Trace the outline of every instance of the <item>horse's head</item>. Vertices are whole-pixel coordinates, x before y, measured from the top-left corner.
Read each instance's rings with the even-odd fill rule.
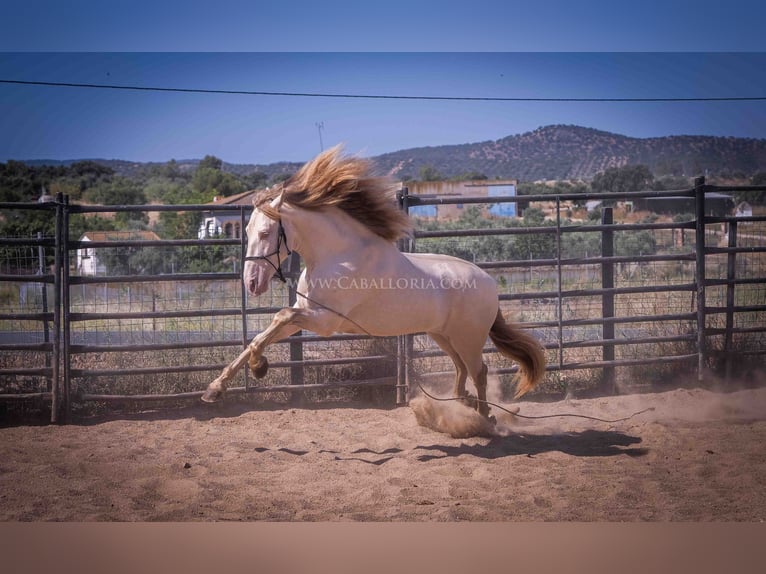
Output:
[[[281,205],[282,194],[261,208],[257,204],[246,227],[247,237],[247,249],[243,271],[243,280],[246,288],[253,295],[257,296],[267,291],[272,277],[277,273],[282,274],[279,270],[280,264],[290,254],[280,220],[273,217]]]

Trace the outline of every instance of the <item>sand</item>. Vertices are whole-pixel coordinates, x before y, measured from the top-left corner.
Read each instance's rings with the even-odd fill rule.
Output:
[[[8,426],[0,429],[0,521],[764,521],[766,514],[766,388],[720,393],[697,389],[542,403],[527,401],[516,404],[525,416],[573,413],[611,419],[654,408],[619,424],[572,418],[522,420],[495,410],[499,420],[495,436],[456,437],[419,425],[412,407],[378,409],[355,405],[325,407],[256,409],[231,401],[211,406],[201,404],[178,411],[159,411],[80,421],[64,426]]]

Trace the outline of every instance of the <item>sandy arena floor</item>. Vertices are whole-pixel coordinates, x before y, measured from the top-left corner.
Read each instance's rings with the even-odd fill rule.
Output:
[[[499,437],[455,438],[419,425],[411,407],[382,410],[362,407],[255,410],[230,402],[208,407],[201,404],[179,412],[156,412],[62,426],[10,426],[0,429],[0,521],[659,521],[764,521],[766,510],[766,388],[721,394],[699,389],[546,403],[520,402],[522,415],[544,415],[567,412],[614,419],[648,408],[655,409],[615,424],[570,418],[531,421],[499,416]]]

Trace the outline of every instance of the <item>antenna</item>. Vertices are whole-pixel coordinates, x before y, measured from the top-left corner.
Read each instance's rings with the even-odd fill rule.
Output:
[[[318,130],[320,143],[320,151],[323,151],[323,149],[322,130],[324,129],[324,123],[322,122],[316,122],[315,124]]]

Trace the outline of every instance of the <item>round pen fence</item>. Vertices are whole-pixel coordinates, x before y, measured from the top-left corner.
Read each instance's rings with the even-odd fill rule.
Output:
[[[705,196],[763,187],[712,187],[699,178],[692,189],[657,192],[491,197],[430,197],[410,195],[405,187],[399,194],[401,208],[418,214],[417,206],[449,206],[475,216],[443,221],[436,217],[416,217],[413,236],[399,245],[405,251],[450,253],[473,261],[497,279],[503,313],[538,336],[547,349],[547,377],[539,393],[572,393],[585,388],[610,394],[628,382],[639,384],[652,378],[676,380],[682,372],[699,380],[712,371],[721,378],[737,378],[748,365],[762,366],[766,342],[766,216],[736,217],[711,210]],[[295,287],[301,264],[295,253],[284,265],[287,284],[275,282],[266,294],[250,299],[239,277],[246,244],[243,231],[252,207],[235,205],[111,206],[73,205],[61,194],[53,202],[2,204],[3,213],[43,211],[56,220],[54,237],[0,238],[0,401],[40,401],[50,405],[52,422],[64,422],[73,409],[88,404],[133,401],[181,401],[201,396],[209,381],[269,322],[276,311],[295,302]],[[278,393],[283,399],[369,392],[405,403],[416,381],[435,386],[453,381],[449,359],[422,334],[380,339],[353,335],[322,337],[304,331],[286,339],[268,352],[272,370],[264,380],[243,373],[230,393]],[[225,213],[235,222],[223,237],[167,240],[138,233],[89,238],[69,237],[72,219],[100,214],[162,212]],[[668,199],[687,201],[693,214],[668,221],[614,222],[614,215],[621,205]],[[509,398],[515,369],[488,345],[485,356],[498,380],[502,398]],[[538,218],[483,217],[481,210],[508,203],[536,207]],[[579,221],[572,217],[572,206],[589,200],[603,202],[599,215]]]

